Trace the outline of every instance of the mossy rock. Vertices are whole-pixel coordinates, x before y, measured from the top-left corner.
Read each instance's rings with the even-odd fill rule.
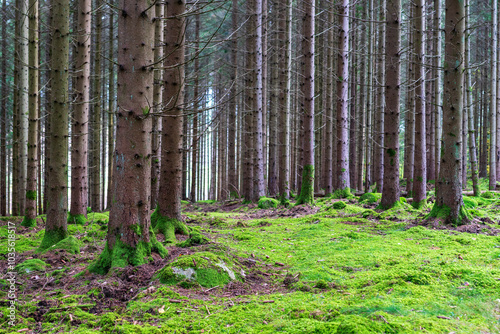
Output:
[[[73,236],[70,236],[60,241],[51,247],[50,247],[44,251],[44,252],[56,250],[64,250],[72,254],[78,254],[80,253],[80,249],[81,243],[78,239]]]
[[[156,273],[155,277],[159,279],[161,283],[168,285],[180,284],[181,282],[196,283],[204,287],[209,288],[217,286],[223,286],[234,280],[240,279],[241,277],[239,268],[236,267],[232,261],[225,257],[216,255],[209,252],[201,252],[193,254],[179,257]],[[183,284],[183,286],[192,286],[195,284]]]
[[[258,207],[261,209],[277,208],[280,203],[278,200],[272,198],[264,197],[264,196],[260,198],[258,202]]]
[[[189,236],[189,239],[186,240],[178,244],[179,247],[189,247],[193,246],[202,245],[209,243],[210,241],[207,237],[200,233],[196,231],[192,231]]]
[[[345,208],[347,206],[345,202],[341,201],[336,201],[338,202],[334,202],[331,207],[336,210],[341,210]]]
[[[381,199],[382,195],[381,193],[365,193],[359,198],[359,202],[361,203],[370,204],[378,202]]]
[[[38,271],[45,271],[45,270],[48,265],[48,264],[43,261],[39,259],[28,259],[21,263],[17,265],[16,264],[15,270],[20,274],[26,274]]]

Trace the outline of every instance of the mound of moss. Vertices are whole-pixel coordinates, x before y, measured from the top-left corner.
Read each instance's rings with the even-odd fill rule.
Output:
[[[25,274],[34,272],[39,271],[44,271],[48,265],[48,264],[43,261],[39,259],[28,259],[21,263],[17,265],[16,264],[15,270],[20,274]]]
[[[350,188],[346,188],[342,189],[339,189],[335,190],[331,196],[332,199],[337,199],[352,198],[353,196],[351,193]]]
[[[277,208],[280,203],[278,200],[272,198],[264,197],[264,196],[260,198],[258,202],[258,207],[261,209]]]
[[[56,250],[64,250],[72,254],[78,254],[80,253],[80,249],[81,243],[78,239],[73,236],[70,236],[60,241],[51,247],[47,248],[44,252]]]
[[[370,204],[378,202],[381,199],[382,195],[381,193],[365,193],[359,198],[359,202],[365,204]]]
[[[347,206],[345,202],[341,201],[337,201],[332,204],[332,208],[336,210],[340,210],[345,208]]]
[[[210,241],[207,237],[200,233],[196,231],[192,231],[189,236],[189,239],[186,240],[178,244],[179,247],[188,247],[206,244],[210,242]]]
[[[183,286],[192,286],[196,284],[209,288],[217,286],[223,286],[232,281],[240,278],[240,274],[237,273],[237,268],[228,258],[208,252],[201,252],[189,255],[180,256],[175,260],[159,271],[155,276],[159,279],[161,283],[168,285],[180,284]]]

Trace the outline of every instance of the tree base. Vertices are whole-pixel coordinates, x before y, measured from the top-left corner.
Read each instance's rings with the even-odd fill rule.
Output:
[[[37,226],[37,222],[35,218],[27,218],[27,216],[26,215],[21,223],[21,226],[28,227],[35,227]]]
[[[70,213],[68,215],[67,223],[70,224],[84,225],[87,222],[87,218],[82,214],[76,214],[74,215]]]
[[[344,189],[339,189],[335,190],[331,196],[332,199],[345,199],[352,198],[353,196],[350,190],[350,188],[342,188]]]
[[[173,219],[162,216],[159,211],[158,206],[155,211],[151,217],[151,225],[155,234],[159,233],[163,234],[165,238],[165,242],[170,243],[174,243],[177,241],[175,235],[176,232],[185,235],[189,235],[189,230],[185,223],[176,219]]]
[[[434,204],[433,208],[426,218],[426,219],[431,218],[436,218],[442,221],[446,224],[451,224],[449,225],[457,226],[464,225],[468,223],[472,220],[472,216],[464,206],[461,206],[458,213],[458,217],[452,217],[451,211],[452,212],[451,208],[445,205],[440,206],[436,204]]]
[[[412,204],[413,207],[418,210],[423,208],[427,203],[427,199],[423,199],[422,201],[413,201]]]
[[[47,230],[46,228],[45,232],[44,237],[38,249],[37,248],[37,252],[41,252],[56,244],[60,241],[68,237],[69,235],[66,229],[60,228],[52,230]]]
[[[302,177],[301,192],[296,201],[296,205],[307,204],[314,205],[314,166],[310,165],[305,165],[303,168]]]
[[[107,243],[106,244],[105,248],[95,263],[92,264],[88,269],[89,272],[95,273],[103,275],[108,273],[110,269],[118,267],[121,268],[128,266],[128,265],[137,266],[148,263],[152,260],[151,254],[153,251],[159,254],[162,259],[167,256],[168,252],[160,242],[156,238],[151,229],[150,228],[150,242],[140,241],[135,248],[125,244],[119,239],[117,239],[112,250],[110,250]]]

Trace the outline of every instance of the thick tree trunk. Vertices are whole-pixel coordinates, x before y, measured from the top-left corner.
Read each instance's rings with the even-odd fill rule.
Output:
[[[305,135],[301,138],[303,150],[303,168],[300,194],[297,200],[297,205],[302,204],[313,204],[314,200],[314,105],[314,72],[315,35],[315,11],[314,0],[303,0],[303,6],[304,14],[303,18],[302,51],[304,71],[303,80],[301,83],[301,87],[303,98],[301,112],[302,122]]]
[[[414,18],[416,29],[414,33],[415,61],[415,65],[414,70],[416,75],[415,100],[415,152],[414,161],[413,184],[413,200],[412,205],[416,208],[420,208],[426,203],[426,181],[427,173],[426,169],[427,165],[426,160],[426,114],[425,109],[426,105],[425,76],[424,58],[425,54],[425,43],[424,39],[425,25],[425,13],[424,0],[415,0]]]
[[[339,39],[338,69],[337,94],[337,176],[336,188],[342,190],[347,190],[350,186],[348,134],[348,112],[349,112],[348,95],[349,63],[349,1],[347,0],[342,0],[337,11],[339,16],[339,22],[340,26]]]
[[[168,253],[155,238],[150,226],[151,126],[150,104],[153,99],[153,85],[154,77],[152,64],[154,60],[154,7],[149,6],[147,2],[120,0],[120,10],[118,34],[118,62],[120,69],[118,76],[118,102],[117,135],[113,189],[113,202],[110,215],[106,246],[98,261],[88,269],[91,271],[103,274],[113,267],[124,267],[128,265],[139,265],[149,261],[151,251],[155,249],[162,257]]]
[[[454,0],[446,0],[447,14],[445,24],[445,44],[443,118],[443,153],[441,157],[440,173],[436,185],[436,201],[430,215],[432,217],[442,217],[445,223],[462,224],[468,222],[469,216],[463,205],[462,194],[462,182],[461,147],[462,143],[461,138],[463,107],[463,68],[465,26],[464,15],[464,3]]]
[[[75,102],[72,126],[72,146],[71,163],[72,167],[71,182],[71,200],[70,213],[68,218],[68,222],[82,224],[86,221],[88,202],[88,134],[90,79],[90,64],[91,50],[90,45],[91,35],[91,0],[79,0],[78,3],[77,43],[75,53],[75,69],[76,73],[75,82]]]
[[[399,200],[400,195],[399,176],[399,130],[400,108],[399,100],[400,98],[400,65],[401,25],[401,0],[387,0],[386,55],[386,74],[389,73],[392,75],[386,75],[385,86],[386,87],[385,94],[384,127],[384,184],[380,206],[383,208],[388,209],[394,206]]]
[[[166,2],[165,14],[166,20],[164,36],[165,40],[165,58],[164,65],[165,71],[163,75],[164,85],[163,101],[165,109],[162,119],[162,127],[163,133],[161,151],[161,162],[160,193],[156,210],[152,218],[152,225],[155,231],[163,234],[167,242],[175,242],[175,231],[185,234],[189,234],[187,228],[182,221],[181,212],[182,182],[182,146],[183,138],[182,134],[183,124],[184,92],[185,81],[184,60],[184,54],[186,19],[184,15],[186,3],[178,0]]]
[[[70,7],[69,0],[53,0],[52,5],[52,59],[51,66],[52,88],[51,94],[52,106],[50,120],[51,124],[50,139],[51,148],[48,169],[48,178],[49,182],[47,195],[48,201],[47,219],[44,237],[40,246],[40,250],[47,249],[68,236],[67,225],[68,203],[68,195],[67,191],[68,185],[68,123],[69,119],[68,104],[69,38],[70,34],[69,25],[69,13]]]
[[[39,56],[38,52],[39,46],[38,30],[39,2],[36,0],[30,0],[28,9],[29,27],[29,122],[28,141],[27,182],[25,198],[25,214],[24,219],[21,225],[26,226],[36,226],[37,206],[37,191],[38,169],[38,151],[39,147],[38,142],[39,138],[38,133],[39,111],[39,91],[39,77]]]

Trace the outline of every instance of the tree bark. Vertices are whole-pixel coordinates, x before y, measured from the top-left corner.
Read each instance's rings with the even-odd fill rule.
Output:
[[[399,100],[400,96],[400,65],[401,25],[401,0],[387,0],[387,5],[386,16],[387,20],[386,37],[386,74],[391,72],[391,75],[386,75],[385,85],[386,89],[384,117],[384,184],[380,206],[383,208],[388,209],[394,206],[399,200],[400,195],[399,178],[399,130],[400,108]]]
[[[193,121],[192,136],[193,140],[192,149],[193,153],[192,158],[191,174],[191,178],[190,201],[194,203],[197,199],[196,194],[196,179],[198,176],[196,172],[197,161],[198,141],[198,117],[199,99],[200,101],[199,92],[199,75],[196,74],[194,80],[193,107]],[[199,73],[199,40],[200,20],[200,16],[201,15],[197,14],[195,20],[196,21],[195,28],[195,48],[194,71],[195,73]]]
[[[492,0],[492,20],[491,43],[491,76],[490,83],[491,81],[490,103],[490,150],[489,173],[489,190],[495,190],[497,178],[496,171],[497,159],[497,149],[496,145],[497,137],[497,70],[498,62],[497,64],[498,50],[498,10],[497,1]]]
[[[232,84],[230,94],[228,122],[228,189],[230,198],[235,198],[239,196],[238,175],[236,165],[237,161],[236,156],[236,127],[237,105],[238,83],[237,85],[238,71],[238,37],[237,33],[238,27],[238,0],[232,0],[232,29],[231,52],[231,80]]]
[[[6,131],[7,127],[7,99],[3,97],[0,101],[0,108],[1,112],[0,121],[0,215],[6,216],[8,211],[7,200],[8,195],[7,186],[7,149],[6,145],[7,141]],[[5,18],[2,22],[2,51],[1,68],[2,96],[6,97],[9,91],[7,85],[7,21]],[[6,0],[2,0],[2,12],[6,14],[7,7]]]
[[[377,111],[375,115],[376,120],[374,126],[375,137],[374,150],[374,180],[376,183],[376,192],[381,193],[383,188],[384,160],[384,150],[383,146],[384,140],[384,119],[383,115],[385,114],[385,89],[384,85],[385,81],[385,31],[386,24],[380,24],[378,31],[379,35],[378,48],[378,69],[377,82],[378,86],[377,107]],[[384,22],[386,15],[386,0],[381,0],[380,17],[380,21]]]

